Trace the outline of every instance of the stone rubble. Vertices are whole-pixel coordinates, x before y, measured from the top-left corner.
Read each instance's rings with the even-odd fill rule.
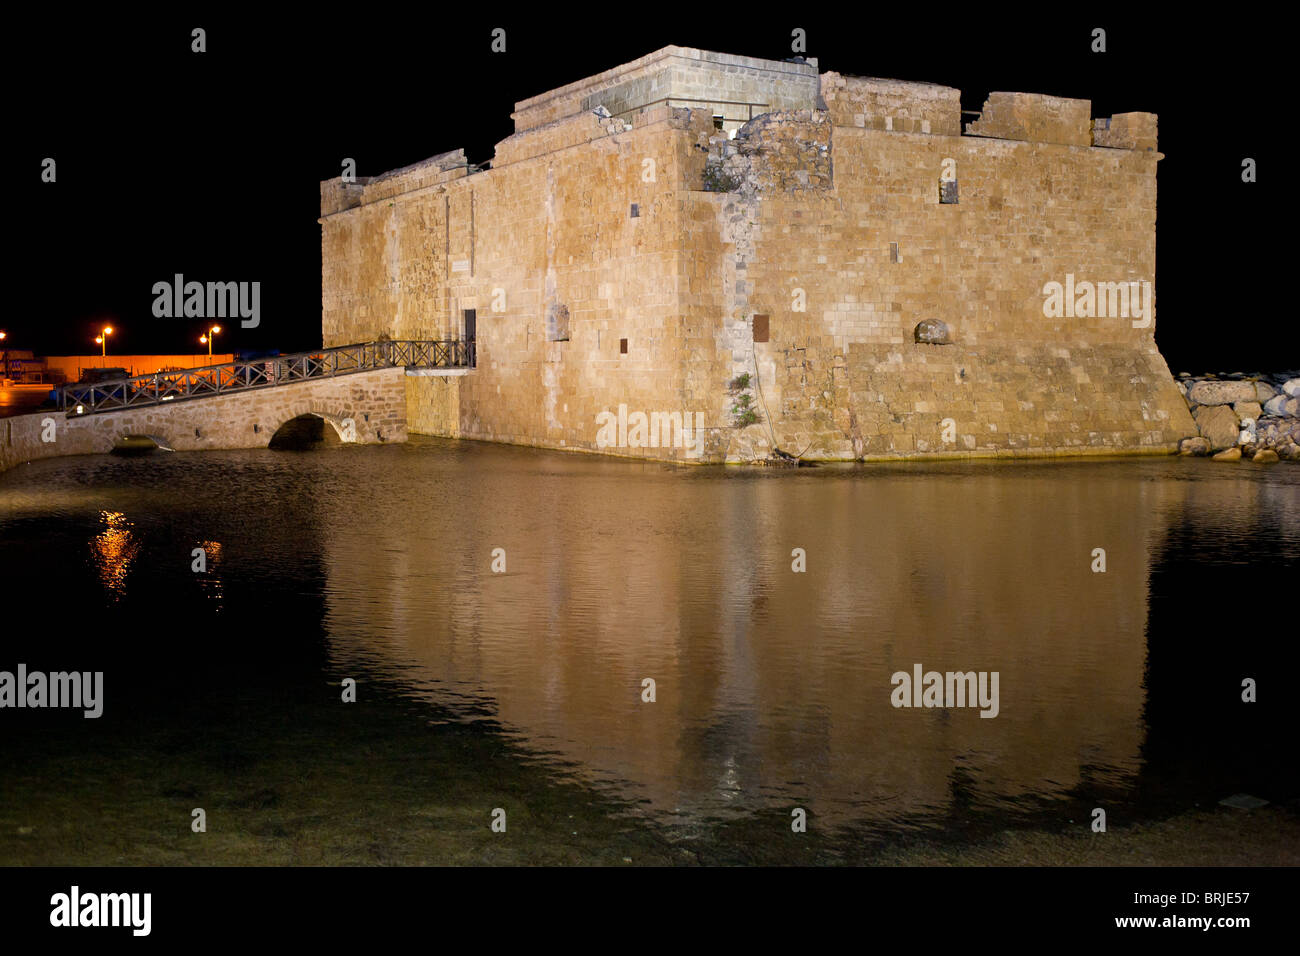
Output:
[[[1279,461],[1300,462],[1300,369],[1279,373],[1226,373],[1198,376],[1180,372],[1177,383],[1197,426],[1198,434],[1182,439],[1178,447],[1181,455],[1199,457],[1213,454],[1214,460],[1225,461],[1251,460],[1261,464]]]

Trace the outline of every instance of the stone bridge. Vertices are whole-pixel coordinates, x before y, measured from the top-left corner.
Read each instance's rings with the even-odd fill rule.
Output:
[[[160,446],[178,451],[265,448],[284,424],[307,416],[325,420],[341,441],[369,444],[406,441],[405,369],[394,367],[261,389],[216,395],[202,399],[69,417],[56,409],[0,420],[0,471],[24,461],[57,456],[111,452],[117,440],[126,436],[147,436]]]
[[[49,457],[110,452],[123,438],[148,439],[158,447],[176,451],[264,448],[305,422],[327,423],[333,437],[344,443],[372,444],[407,440],[406,370],[473,367],[473,348],[439,343],[371,343],[297,355],[64,388],[58,407],[0,420],[0,471],[26,461]]]

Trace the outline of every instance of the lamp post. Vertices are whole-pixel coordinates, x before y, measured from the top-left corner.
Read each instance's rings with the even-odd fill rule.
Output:
[[[208,330],[206,335],[202,335],[199,340],[201,344],[207,343],[208,348],[209,357],[211,360],[213,353],[213,337],[221,332],[220,326],[211,326]]]
[[[102,330],[101,334],[95,339],[96,344],[101,344],[101,358],[106,358],[107,337],[112,334],[114,330],[111,326],[105,326]],[[103,367],[106,363],[102,361],[101,366]]]
[[[8,350],[6,345],[3,350],[3,367],[0,371],[0,382],[8,378]],[[0,341],[7,340],[7,333],[0,329]]]

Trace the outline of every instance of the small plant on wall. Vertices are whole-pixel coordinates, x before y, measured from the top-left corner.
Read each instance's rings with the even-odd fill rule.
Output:
[[[736,190],[740,184],[738,179],[725,173],[719,165],[711,164],[706,166],[703,177],[704,190],[714,192],[731,192]]]
[[[760,421],[757,411],[753,404],[753,397],[748,391],[751,385],[751,377],[749,373],[745,373],[730,381],[729,388],[734,397],[731,413],[734,427],[743,428],[756,423]]]

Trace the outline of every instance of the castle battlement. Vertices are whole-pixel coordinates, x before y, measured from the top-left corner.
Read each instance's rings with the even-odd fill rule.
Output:
[[[620,117],[654,105],[687,106],[724,116],[731,129],[753,117],[750,107],[765,111],[814,108],[819,84],[817,61],[775,61],[674,46],[665,47],[638,60],[517,103],[513,115],[518,133],[579,113],[603,107],[613,116]]]

